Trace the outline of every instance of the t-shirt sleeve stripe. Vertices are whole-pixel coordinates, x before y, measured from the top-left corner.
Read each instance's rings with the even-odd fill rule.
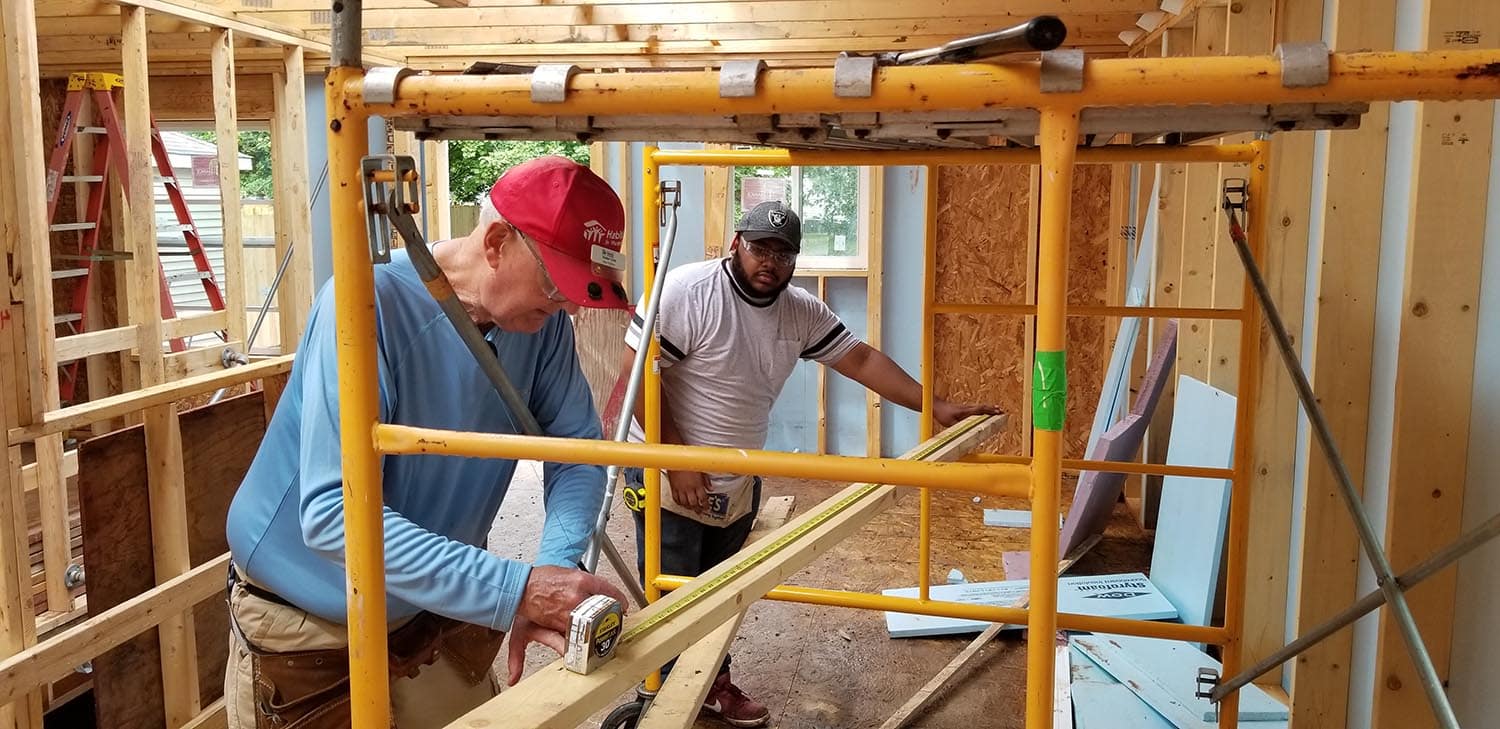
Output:
[[[825,354],[843,339],[851,336],[848,332],[846,326],[840,322],[815,344],[802,352],[799,356],[804,359],[816,359]]]

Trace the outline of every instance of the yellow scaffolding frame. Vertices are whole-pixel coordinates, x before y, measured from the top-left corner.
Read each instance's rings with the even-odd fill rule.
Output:
[[[632,113],[644,108],[717,115],[845,111],[901,112],[1012,106],[1041,111],[1040,149],[924,152],[761,152],[763,156],[645,151],[644,210],[649,221],[657,210],[657,170],[662,161],[726,164],[751,159],[758,164],[916,164],[1004,162],[1042,164],[1037,305],[1038,409],[1051,415],[1035,416],[1032,458],[998,457],[971,464],[880,462],[880,482],[1013,493],[1026,481],[1036,525],[1056,522],[1061,470],[1096,465],[1061,458],[1062,367],[1070,190],[1074,163],[1144,161],[1250,161],[1251,246],[1258,254],[1266,224],[1267,145],[1263,142],[1229,147],[1077,148],[1079,116],[1087,107],[1254,103],[1473,99],[1500,97],[1500,51],[1329,54],[1329,80],[1316,86],[1283,85],[1281,61],[1275,56],[1098,60],[1085,62],[1082,91],[1045,93],[1038,62],[879,68],[868,98],[838,97],[832,69],[769,70],[752,98],[721,98],[715,72],[679,71],[644,74],[579,73],[570,80],[564,102],[535,101],[526,76],[412,76],[388,87],[391,102],[367,102],[360,56],[360,1],[347,0],[333,7],[334,52],[327,78],[327,94],[341,436],[343,463],[353,726],[387,727],[390,719],[380,482],[382,453],[421,452],[647,466],[647,535],[659,534],[659,467],[826,478],[833,472],[816,464],[830,457],[750,451],[726,465],[722,449],[658,444],[659,387],[655,377],[646,382],[647,445],[465,433],[382,424],[378,420],[373,272],[366,242],[360,170],[370,116],[578,115]],[[775,588],[770,597],[1028,624],[1027,728],[1051,726],[1055,630],[1061,627],[1210,642],[1224,646],[1224,671],[1239,671],[1249,508],[1248,473],[1261,315],[1248,285],[1239,310],[1204,310],[1206,317],[1240,320],[1240,376],[1233,469],[1188,469],[1147,465],[1113,469],[1231,479],[1225,624],[1218,627],[1177,626],[1056,613],[1057,582],[1039,577],[1055,573],[1058,535],[1051,529],[1033,530],[1031,607],[1027,610],[953,605],[924,599],[907,600],[805,588]],[[924,435],[931,433],[931,266],[924,285]],[[661,575],[657,542],[647,537],[647,595],[653,600],[682,582]],[[648,285],[659,231],[647,223],[644,260]],[[1223,699],[1221,727],[1237,726],[1237,693]],[[842,478],[861,477],[855,463],[866,459],[845,459],[837,467]],[[1171,317],[1199,314],[1176,308]],[[1102,310],[1093,315],[1135,314]]]

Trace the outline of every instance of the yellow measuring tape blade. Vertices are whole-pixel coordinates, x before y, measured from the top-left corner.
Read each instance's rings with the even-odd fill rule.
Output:
[[[880,488],[880,484],[864,484],[863,486],[802,523],[711,580],[699,586],[686,596],[674,601],[660,611],[637,623],[623,635],[621,642],[629,642],[645,634],[655,627],[770,557],[815,528],[825,523]],[[911,460],[921,460],[986,422],[984,418],[977,418],[948,430],[911,455]]]

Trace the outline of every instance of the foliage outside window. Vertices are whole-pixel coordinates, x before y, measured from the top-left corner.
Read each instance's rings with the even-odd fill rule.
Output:
[[[453,204],[477,204],[501,173],[518,164],[540,156],[553,155],[563,156],[584,165],[589,164],[589,149],[587,144],[575,141],[515,141],[453,140],[448,142],[450,195]]]
[[[803,241],[798,263],[799,270],[837,269],[842,270],[866,269],[868,245],[869,168],[845,166],[815,167],[773,167],[741,166],[734,169],[728,203],[729,209],[727,238],[733,236],[733,228],[745,210],[767,200],[780,200],[798,212],[803,224]]]

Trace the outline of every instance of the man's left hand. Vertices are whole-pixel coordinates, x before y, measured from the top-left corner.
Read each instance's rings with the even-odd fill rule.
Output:
[[[508,669],[509,674],[507,685],[514,686],[520,679],[524,671],[527,648],[531,642],[541,643],[561,656],[566,652],[566,638],[560,633],[533,622],[523,616],[517,615],[514,619],[509,636]]]
[[[1001,409],[997,406],[980,404],[971,404],[953,403],[943,400],[935,400],[933,404],[933,412],[935,421],[942,427],[948,427],[968,417],[975,415],[997,415],[1001,413]]]

